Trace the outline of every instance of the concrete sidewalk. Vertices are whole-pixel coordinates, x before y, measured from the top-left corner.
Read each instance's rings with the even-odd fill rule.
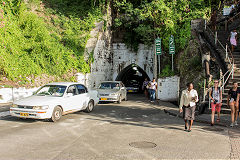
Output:
[[[217,114],[215,114],[215,123],[214,125],[218,126],[229,127],[230,129],[231,119],[231,115],[229,114],[221,114],[220,117],[220,122],[216,122],[217,116]],[[165,108],[164,107],[164,112],[170,115],[180,117],[182,118],[183,117],[182,112],[180,115],[178,106],[174,105],[170,105],[172,106],[169,106]],[[196,110],[195,121],[198,122],[205,123],[210,125],[211,123],[211,114],[202,114],[198,115],[198,113]],[[239,125],[237,126],[232,127],[234,128],[240,128],[240,122],[239,120]],[[159,101],[158,103],[163,103]]]

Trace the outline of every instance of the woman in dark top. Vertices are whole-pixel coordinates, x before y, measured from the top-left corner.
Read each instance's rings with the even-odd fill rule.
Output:
[[[232,122],[230,126],[233,127],[234,125],[238,125],[237,122],[238,115],[239,105],[238,106],[239,99],[239,95],[238,84],[237,82],[233,82],[233,87],[229,90],[228,95],[227,101],[227,105],[230,106],[231,110],[231,120]]]

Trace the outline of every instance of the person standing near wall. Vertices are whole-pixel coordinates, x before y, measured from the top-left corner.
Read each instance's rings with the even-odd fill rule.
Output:
[[[211,126],[215,125],[214,124],[215,111],[217,111],[218,119],[217,117],[217,122],[221,121],[220,120],[220,114],[222,102],[222,89],[218,86],[219,84],[218,80],[215,80],[214,83],[214,87],[212,87],[209,93],[209,96],[211,100],[211,108],[212,112],[211,117]]]
[[[231,122],[232,122],[230,126],[233,127],[234,125],[238,125],[237,122],[238,115],[239,105],[239,95],[238,84],[237,82],[233,82],[233,87],[229,90],[227,100],[227,105],[230,106],[231,112]]]
[[[191,83],[187,83],[187,89],[183,90],[181,96],[179,109],[180,113],[183,112],[183,116],[185,123],[185,131],[191,132],[191,128],[193,124],[193,120],[195,119],[195,116],[196,102],[198,102],[198,95],[197,91],[193,89],[193,84]],[[189,120],[189,124],[188,123]],[[189,126],[189,129],[188,127]]]
[[[155,80],[155,78],[152,78],[154,79],[150,82],[149,83],[149,87],[150,101],[153,102],[154,102],[156,97],[157,83]]]
[[[146,77],[144,83],[143,81],[142,89],[144,92],[146,98],[148,98],[148,91],[147,87],[149,82],[147,78]]]

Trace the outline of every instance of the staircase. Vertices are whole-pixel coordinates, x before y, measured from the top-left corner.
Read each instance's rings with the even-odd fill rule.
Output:
[[[227,100],[228,92],[233,85],[234,80],[235,81],[239,83],[239,87],[240,85],[240,48],[240,44],[239,42],[237,48],[235,48],[235,51],[233,53],[234,63],[234,67],[235,65],[233,80],[232,77],[230,78],[228,82],[225,86],[223,94],[223,106],[222,108],[224,109],[223,112],[226,111],[227,105]]]
[[[232,74],[229,78],[229,79],[224,87],[223,96],[223,98],[222,113],[231,113],[231,111],[227,105],[227,101],[228,91],[232,88],[233,84],[234,81],[238,82],[240,87],[240,41],[238,41],[238,43],[237,48],[236,46],[232,55],[229,55],[230,60],[234,59],[234,72],[233,77],[232,79]],[[225,47],[227,43],[229,47],[231,46],[228,40],[228,36],[229,37],[231,31],[240,27],[240,19],[238,18],[236,18],[229,26],[228,24],[228,29],[226,32],[224,27],[219,26],[220,30],[216,31],[218,32],[218,39],[222,45],[223,43]],[[222,59],[224,59],[229,72],[230,72],[231,68],[231,67],[229,64],[227,59],[226,58],[226,54],[222,54],[222,53],[218,55],[220,55]],[[228,76],[225,76],[225,80],[227,77]],[[220,46],[216,47],[219,48],[219,47]],[[230,51],[230,48],[229,49]]]

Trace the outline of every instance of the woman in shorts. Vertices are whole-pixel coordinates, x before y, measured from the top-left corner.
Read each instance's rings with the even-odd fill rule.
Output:
[[[209,93],[209,96],[211,100],[211,107],[212,111],[211,120],[211,126],[215,125],[214,124],[215,111],[217,111],[218,119],[217,117],[217,122],[221,121],[220,120],[220,114],[222,102],[222,89],[218,86],[219,84],[218,80],[215,80],[214,83],[214,87],[212,87]]]
[[[239,96],[238,84],[237,82],[233,82],[233,87],[229,90],[228,95],[227,101],[227,105],[230,106],[231,110],[231,122],[232,122],[230,126],[233,127],[234,125],[238,125],[237,122],[238,115],[239,105],[238,106]]]

